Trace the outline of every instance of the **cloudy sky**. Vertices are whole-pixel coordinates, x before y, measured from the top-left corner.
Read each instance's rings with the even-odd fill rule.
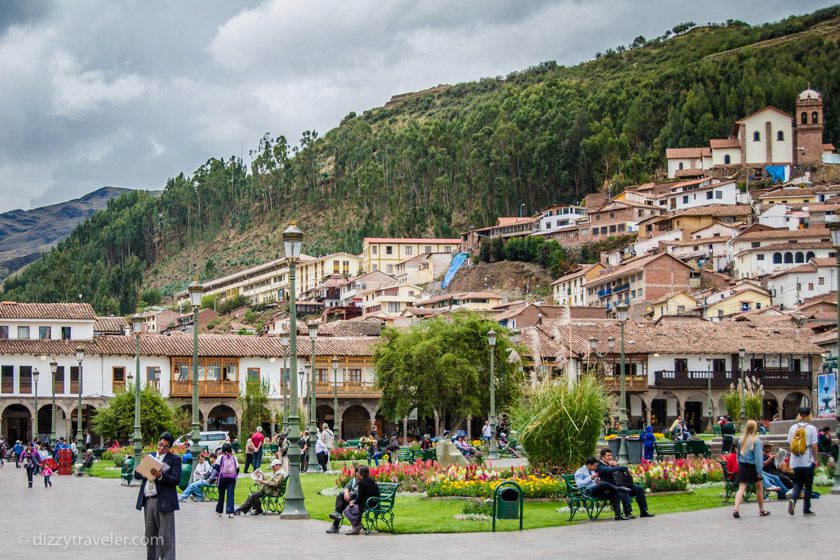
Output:
[[[595,52],[631,42],[638,35],[654,37],[684,20],[700,23],[736,18],[756,24],[831,5],[831,1],[729,0],[627,0],[621,1],[457,0],[283,0],[249,1],[217,0],[170,1],[158,0],[0,0],[0,211],[41,206],[74,198],[105,185],[157,189],[180,171],[191,172],[211,156],[247,155],[264,132],[283,134],[294,143],[305,128],[324,134],[349,112],[383,105],[392,94],[508,73],[550,59],[569,66],[591,58]]]

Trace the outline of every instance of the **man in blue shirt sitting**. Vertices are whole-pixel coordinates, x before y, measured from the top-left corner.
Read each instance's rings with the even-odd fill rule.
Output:
[[[620,487],[610,483],[602,481],[597,473],[598,460],[594,457],[590,457],[585,460],[585,465],[575,472],[575,483],[583,492],[595,498],[610,500],[617,521],[629,519],[621,514],[620,502],[627,497],[628,489]]]

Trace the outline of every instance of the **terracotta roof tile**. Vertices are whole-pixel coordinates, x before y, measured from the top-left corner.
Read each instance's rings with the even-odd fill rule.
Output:
[[[128,321],[123,317],[96,317],[96,321],[94,325],[94,330],[95,332],[124,334],[125,328],[129,326]]]
[[[710,156],[711,154],[710,148],[706,147],[692,147],[688,148],[666,148],[666,159],[687,158],[700,158],[706,156]]]
[[[752,231],[743,233],[736,237],[736,241],[749,240],[780,239],[794,239],[814,237],[830,239],[830,231],[826,228],[809,228],[807,229],[798,229],[794,230],[786,229],[774,229],[759,231]]]
[[[92,306],[86,303],[31,303],[1,302],[0,307],[0,319],[33,319],[56,320],[89,320],[93,322],[96,318],[96,314]]]
[[[740,141],[736,138],[728,138],[724,139],[710,139],[710,147],[713,149],[721,149],[736,148],[740,148]]]

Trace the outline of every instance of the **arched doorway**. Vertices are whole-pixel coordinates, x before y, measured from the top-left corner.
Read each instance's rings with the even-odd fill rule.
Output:
[[[19,404],[13,404],[8,406],[4,409],[2,414],[3,434],[7,442],[12,445],[18,440],[25,442],[32,440],[32,430],[31,432],[32,421],[31,414],[28,408]]]
[[[317,425],[320,431],[322,424],[327,423],[332,431],[335,433],[336,429],[335,422],[335,417],[332,406],[321,404],[316,407],[316,411]]]
[[[367,435],[370,431],[370,416],[368,411],[362,405],[352,405],[345,410],[342,416],[342,434],[345,439],[356,439],[362,436]]]
[[[35,435],[40,439],[48,438],[51,432],[52,408],[50,404],[40,406],[38,413],[38,434]]]
[[[762,400],[762,418],[766,420],[772,419],[779,411],[779,406],[776,397],[766,392]]]
[[[680,404],[678,399],[674,393],[663,391],[651,401],[651,423],[654,427],[654,431],[663,431],[668,429],[673,421],[680,413]]]
[[[237,431],[236,412],[230,406],[224,405],[218,405],[209,411],[207,426],[209,431],[225,431],[229,433],[231,440],[238,436]]]
[[[783,401],[782,410],[782,420],[788,420],[795,419],[798,413],[798,409],[803,406],[810,406],[810,400],[807,395],[799,392],[794,392],[787,395]]]
[[[687,396],[684,404],[685,410],[685,419],[687,427],[693,432],[704,432],[708,424],[708,398],[705,393],[692,393]]]
[[[638,394],[630,393],[628,399],[629,404],[628,415],[628,428],[633,429],[643,429],[645,425],[647,416],[647,406],[642,397]]]

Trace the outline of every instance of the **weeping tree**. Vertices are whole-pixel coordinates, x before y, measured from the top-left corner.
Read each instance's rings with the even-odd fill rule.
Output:
[[[397,419],[407,417],[416,407],[419,417],[433,417],[436,412],[442,423],[448,415],[452,421],[451,429],[456,427],[467,417],[483,417],[489,412],[490,355],[487,334],[490,330],[497,332],[497,341],[494,349],[496,401],[498,411],[515,399],[519,392],[522,378],[521,369],[509,359],[513,345],[508,339],[507,330],[495,323],[470,312],[457,312],[446,319],[436,318],[425,321],[407,329],[384,329],[381,343],[374,352],[377,385],[382,389],[381,407],[386,417]]]
[[[238,398],[242,409],[242,426],[243,434],[250,434],[254,432],[257,426],[261,426],[263,422],[270,422],[273,416],[268,406],[269,398],[268,399],[269,390],[267,380],[259,382],[250,382],[246,384],[246,393]]]
[[[510,409],[511,424],[531,463],[535,467],[563,472],[572,472],[584,464],[585,459],[593,454],[597,443],[604,416],[615,408],[615,398],[599,381],[595,375],[583,375],[571,386],[564,381],[548,381],[525,393]]]
[[[135,394],[132,386],[128,386],[127,390],[119,392],[112,398],[107,406],[98,410],[93,419],[93,431],[103,438],[116,438],[123,441],[130,440],[133,434],[134,426]],[[152,386],[148,386],[140,392],[140,421],[143,444],[157,441],[162,431],[174,431],[173,412],[165,400]]]

